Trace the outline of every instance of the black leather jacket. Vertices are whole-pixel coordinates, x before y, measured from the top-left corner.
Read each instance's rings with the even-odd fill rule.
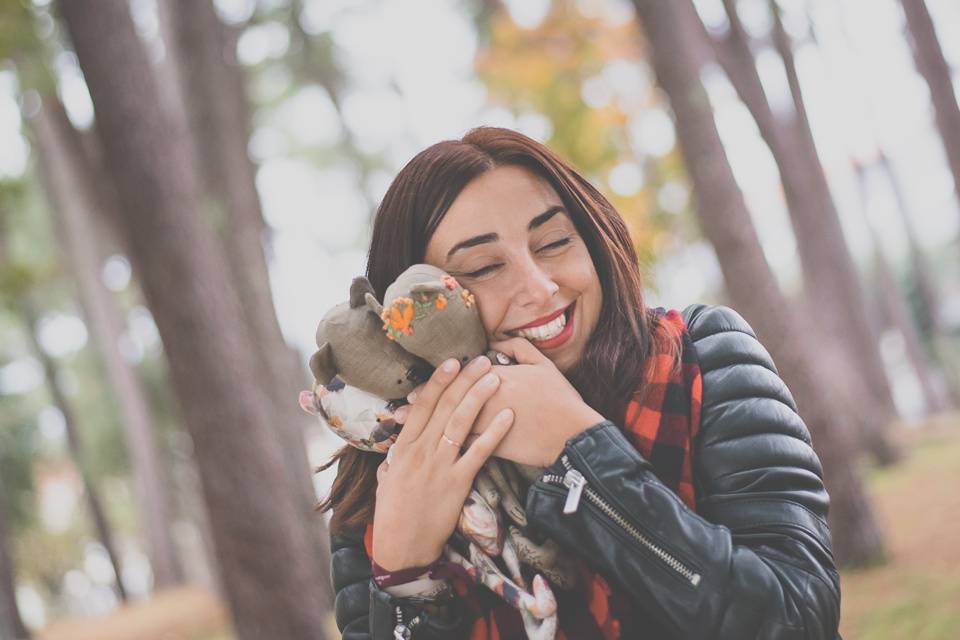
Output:
[[[733,310],[720,306],[693,305],[682,311],[698,355],[703,379],[703,406],[693,459],[697,512],[691,511],[651,473],[650,466],[613,422],[602,422],[568,440],[562,456],[529,491],[526,506],[529,521],[566,548],[585,557],[591,566],[626,593],[645,617],[645,638],[777,639],[836,640],[839,620],[840,593],[826,518],[829,500],[821,479],[821,467],[791,395],[749,325]],[[370,580],[370,563],[359,538],[334,537],[332,570],[336,599],[336,619],[345,639],[391,639],[399,616],[405,621],[418,617],[412,638],[467,638],[456,600],[444,611],[432,616],[409,602],[393,599]],[[571,467],[586,477],[586,489],[574,514],[561,513],[569,490],[561,484],[544,481],[564,476]]]

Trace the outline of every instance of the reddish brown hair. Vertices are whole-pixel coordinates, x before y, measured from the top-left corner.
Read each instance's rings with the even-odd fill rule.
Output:
[[[608,200],[558,155],[537,141],[509,129],[481,127],[469,131],[462,139],[439,142],[420,152],[402,169],[391,184],[376,213],[368,259],[367,276],[380,299],[390,283],[410,265],[423,262],[428,241],[458,195],[473,179],[498,166],[521,166],[547,181],[556,191],[589,250],[602,287],[603,300],[598,322],[579,362],[567,376],[590,406],[616,423],[623,420],[627,403],[633,394],[646,391],[643,366],[651,346],[650,336],[652,318],[644,305],[637,257],[626,224]],[[333,508],[331,530],[336,534],[360,528],[372,521],[376,486],[376,467],[384,457],[347,446],[338,451],[323,469],[339,461],[337,476],[327,499],[318,507],[322,512]]]

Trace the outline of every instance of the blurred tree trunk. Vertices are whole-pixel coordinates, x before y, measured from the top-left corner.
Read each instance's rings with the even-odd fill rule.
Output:
[[[183,545],[183,540],[176,536],[184,581],[203,586],[223,596],[222,586],[218,580],[215,549],[208,516],[204,504],[192,439],[187,430],[174,431],[175,443],[168,449],[166,460],[170,465],[165,477],[170,480],[169,493],[177,498],[172,503],[177,510],[174,519],[188,522],[194,527],[201,541],[193,546],[193,557],[188,557],[189,549]],[[106,258],[119,252],[128,257],[131,251],[122,238],[122,216],[114,183],[104,163],[95,125],[86,131],[72,130],[78,135],[88,167],[95,174],[92,181],[96,184],[103,215],[93,216],[89,221],[92,235],[97,239],[98,261],[102,264]],[[142,295],[142,288],[134,275],[133,279]],[[186,482],[181,482],[180,477],[188,477]]]
[[[930,13],[924,0],[900,0],[906,18],[908,37],[911,43],[917,70],[924,79],[929,89],[936,123],[945,149],[949,167],[953,177],[956,195],[960,202],[960,109],[954,87],[951,71],[942,51]]]
[[[893,286],[882,290],[885,295],[885,304],[888,308],[894,325],[900,332],[907,346],[908,358],[921,385],[929,409],[934,412],[946,409],[946,404],[933,387],[930,359],[925,355],[920,341],[916,324],[896,283],[889,266],[880,249],[879,241],[867,218],[876,249],[875,261]],[[773,42],[783,62],[799,123],[800,133],[808,142],[807,146],[817,171],[823,176],[823,169],[819,161],[802,94],[790,37],[783,24],[780,10],[777,0],[768,0],[773,22]],[[883,456],[883,446],[890,446],[889,441],[875,443],[880,462],[892,460]],[[852,281],[859,284],[852,258],[847,250],[848,261],[852,269]],[[879,357],[878,335],[874,334],[874,347]],[[831,204],[833,203],[824,177],[825,192]],[[861,193],[862,202],[866,205],[865,193]],[[843,231],[839,227],[839,216],[837,216],[838,231]],[[866,303],[860,306],[866,313]],[[894,457],[897,452],[889,451]],[[888,380],[884,374],[881,380]],[[867,214],[865,207],[862,213]],[[864,186],[861,179],[860,187]],[[844,250],[847,245],[843,243]],[[835,205],[833,210],[836,215]]]
[[[53,403],[63,416],[70,455],[82,479],[85,495],[97,538],[106,551],[116,577],[115,584],[121,602],[128,602],[128,597],[122,579],[123,574],[120,558],[117,552],[112,528],[109,523],[98,488],[84,461],[83,447],[75,416],[58,379],[57,365],[40,344],[36,331],[38,319],[37,314],[28,298],[24,295],[20,297],[17,310],[22,318],[34,355],[41,363],[44,373],[45,381]]]
[[[15,566],[12,548],[13,538],[7,518],[7,511],[2,477],[0,477],[0,640],[29,640],[31,635],[22,620],[16,599]]]
[[[312,423],[294,400],[301,389],[308,386],[307,370],[298,353],[287,345],[278,322],[270,286],[268,263],[264,248],[268,234],[255,184],[256,168],[248,153],[250,118],[242,68],[236,57],[237,32],[220,21],[211,0],[174,0],[163,5],[164,23],[170,32],[168,52],[190,122],[195,164],[204,189],[206,210],[222,222],[221,235],[234,284],[243,301],[244,318],[254,339],[252,345],[256,358],[264,367],[264,381],[270,385],[268,397],[272,401],[277,433],[281,436],[292,481],[301,492],[301,508],[310,512],[317,502],[304,440],[305,431]],[[319,552],[327,563],[329,550],[323,519],[317,516],[313,521]]]
[[[941,319],[940,296],[926,256],[919,243],[914,225],[901,184],[886,154],[879,150],[878,165],[886,176],[896,201],[896,208],[905,230],[911,264],[911,279],[913,291],[920,309],[918,322],[921,333],[925,336],[927,344],[926,352],[937,364],[940,376],[943,381],[944,397],[943,402],[946,408],[960,408],[960,386],[951,367],[951,363],[945,356],[944,350],[936,347],[947,339]]]
[[[187,125],[164,107],[154,73],[131,20],[126,0],[65,0],[59,3],[93,102],[106,165],[114,179],[124,212],[123,229],[143,290],[157,324],[169,360],[173,385],[193,440],[222,577],[238,638],[324,638],[328,614],[326,567],[320,565],[311,533],[313,513],[303,511],[300,495],[285,468],[284,450],[276,435],[269,393],[274,387],[265,380],[241,306],[211,220],[201,205],[201,190],[193,173]]]
[[[865,448],[881,463],[892,463],[900,454],[887,437],[886,429],[898,415],[879,349],[878,336],[869,320],[866,297],[844,236],[838,213],[815,146],[793,62],[792,48],[775,12],[773,40],[785,66],[794,106],[791,117],[778,118],[774,113],[761,82],[747,33],[739,18],[735,0],[723,0],[730,26],[727,36],[721,41],[709,36],[718,60],[753,117],[778,167],[804,276],[804,290],[814,325],[823,329],[822,340],[844,355],[837,364],[843,370],[834,377],[858,411],[855,418]],[[698,32],[707,34],[698,19]],[[831,310],[843,309],[842,314]]]
[[[103,362],[112,391],[119,408],[134,479],[141,524],[154,577],[154,588],[167,588],[183,583],[183,572],[172,534],[172,497],[158,447],[146,394],[134,369],[121,355],[118,344],[125,324],[122,313],[112,295],[101,282],[99,254],[95,232],[97,211],[104,211],[104,197],[97,192],[100,181],[84,152],[79,137],[54,93],[44,97],[39,112],[29,121],[34,131],[45,184],[53,211],[57,236],[78,283],[81,307]]]
[[[854,167],[857,177],[861,206],[864,222],[869,232],[874,253],[874,268],[882,303],[894,326],[898,327],[903,338],[906,355],[916,375],[928,414],[939,413],[947,408],[936,387],[932,370],[932,366],[922,345],[915,321],[902,294],[896,278],[883,252],[879,237],[871,222],[868,208],[865,168],[858,164]]]
[[[672,106],[679,144],[699,203],[698,209],[704,233],[715,248],[731,299],[755,328],[764,345],[769,349],[793,394],[811,433],[823,466],[824,479],[831,496],[830,519],[835,557],[844,565],[864,565],[884,557],[882,535],[860,477],[853,446],[849,416],[822,375],[820,351],[809,337],[806,316],[797,312],[781,292],[766,261],[741,192],[735,180],[713,118],[712,110],[699,74],[704,54],[696,29],[703,28],[690,2],[664,2],[660,0],[633,0],[648,43],[654,71]]]

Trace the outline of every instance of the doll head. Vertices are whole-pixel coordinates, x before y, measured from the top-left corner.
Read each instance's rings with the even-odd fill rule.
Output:
[[[429,376],[431,368],[426,362],[405,350],[395,342],[385,338],[380,317],[366,306],[365,296],[373,293],[369,282],[363,277],[354,279],[351,286],[349,301],[339,304],[326,314],[319,324],[316,335],[319,350],[310,358],[310,368],[319,384],[328,385],[336,375],[345,383],[387,400],[403,398]]]
[[[372,294],[365,296],[368,307],[383,320],[382,327],[388,339],[436,367],[449,358],[454,358],[464,364],[486,351],[487,339],[473,296],[452,277],[436,267],[425,264],[415,264],[408,268],[387,288],[382,306]]]

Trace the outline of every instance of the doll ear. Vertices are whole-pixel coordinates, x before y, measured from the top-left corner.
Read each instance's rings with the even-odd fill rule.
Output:
[[[367,295],[373,296],[375,292],[372,286],[366,277],[361,276],[353,279],[350,290],[349,304],[350,308],[357,308],[365,305]]]
[[[411,294],[420,294],[418,293],[435,294],[442,293],[445,287],[441,281],[434,281],[433,282],[419,283],[411,286],[410,291]]]
[[[299,395],[299,404],[304,411],[315,416],[320,416],[320,411],[318,401],[315,392],[311,390],[302,390]]]
[[[309,361],[309,367],[317,382],[324,385],[328,384],[333,377],[338,373],[334,359],[332,349],[328,343],[323,343],[318,351],[313,354]]]
[[[365,302],[368,309],[379,317],[380,317],[383,311],[383,307],[373,294],[374,293],[367,293],[365,296]]]

